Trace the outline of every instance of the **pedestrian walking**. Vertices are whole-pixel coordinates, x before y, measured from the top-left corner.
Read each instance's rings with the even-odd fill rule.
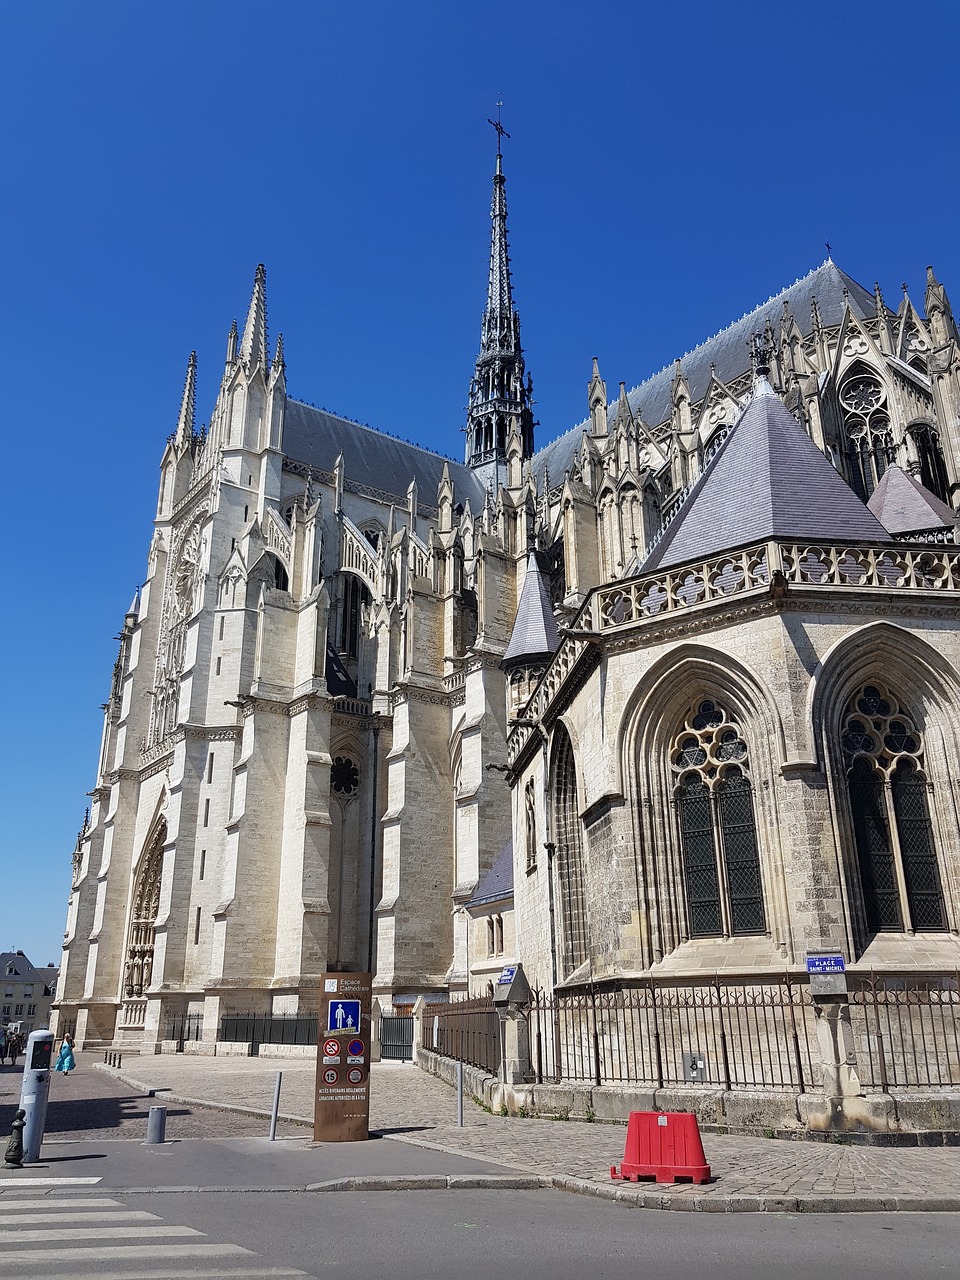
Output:
[[[68,1075],[76,1066],[73,1048],[73,1038],[69,1032],[64,1035],[55,1066],[56,1071]]]
[[[4,1065],[6,1059],[8,1043],[8,1037],[6,1027],[0,1027],[0,1066]]]

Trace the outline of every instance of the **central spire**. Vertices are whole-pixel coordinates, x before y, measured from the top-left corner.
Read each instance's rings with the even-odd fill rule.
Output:
[[[473,468],[483,467],[491,470],[490,481],[496,488],[501,478],[495,474],[505,462],[508,439],[515,430],[520,439],[523,459],[533,454],[532,380],[526,374],[520,335],[519,317],[513,304],[506,221],[507,210],[501,146],[502,139],[508,136],[499,118],[490,122],[497,131],[498,143],[491,210],[491,242],[487,302],[482,321],[480,348],[470,389],[467,423],[466,461]]]

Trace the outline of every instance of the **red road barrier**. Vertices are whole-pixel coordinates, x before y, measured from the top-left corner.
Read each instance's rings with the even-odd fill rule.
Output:
[[[710,1168],[706,1162],[696,1116],[692,1113],[631,1112],[629,1116],[624,1156],[618,1172],[616,1165],[610,1167],[612,1179],[636,1181],[642,1177],[653,1177],[659,1183],[675,1181],[679,1178],[690,1178],[697,1185],[710,1180]]]

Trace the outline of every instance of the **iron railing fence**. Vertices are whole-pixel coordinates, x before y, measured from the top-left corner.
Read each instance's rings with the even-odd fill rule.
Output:
[[[890,1089],[943,1089],[960,1086],[960,971],[929,974],[877,973],[850,975],[850,1013],[858,1075],[864,1089],[884,1092]]]
[[[414,1019],[412,1015],[383,1015],[380,1024],[380,1052],[382,1060],[413,1061]]]
[[[422,1015],[422,1046],[437,1053],[475,1066],[494,1074],[499,1073],[501,1056],[500,1021],[491,997],[453,999],[442,1004],[433,1005]]]
[[[739,982],[651,981],[610,990],[594,988],[579,992],[534,992],[531,1001],[531,1057],[537,1083],[570,1081],[600,1084],[622,1083],[659,1088],[694,1082],[730,1089],[779,1089],[803,1092],[819,1082],[815,1046],[814,1013],[807,984],[786,976],[778,979],[753,978]]]
[[[252,1043],[254,1055],[261,1044],[296,1045],[311,1046],[317,1043],[317,1016],[296,1014],[233,1013],[223,1015],[220,1020],[219,1039],[226,1042]]]
[[[202,1038],[203,1026],[203,1012],[197,1013],[176,1014],[168,1016],[166,1026],[166,1040],[176,1040],[181,1046],[188,1041],[198,1041]]]

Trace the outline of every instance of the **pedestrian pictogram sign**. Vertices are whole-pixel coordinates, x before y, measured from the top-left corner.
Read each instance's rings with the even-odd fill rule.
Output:
[[[356,1032],[360,1029],[361,1006],[361,1000],[331,998],[328,1008],[328,1017],[327,1032]]]
[[[322,1033],[318,1041],[314,1128],[314,1141],[357,1141],[369,1138],[369,1056],[372,979],[370,974],[328,973],[323,976],[319,998],[318,1023]],[[346,1067],[339,1066],[346,1060]]]

